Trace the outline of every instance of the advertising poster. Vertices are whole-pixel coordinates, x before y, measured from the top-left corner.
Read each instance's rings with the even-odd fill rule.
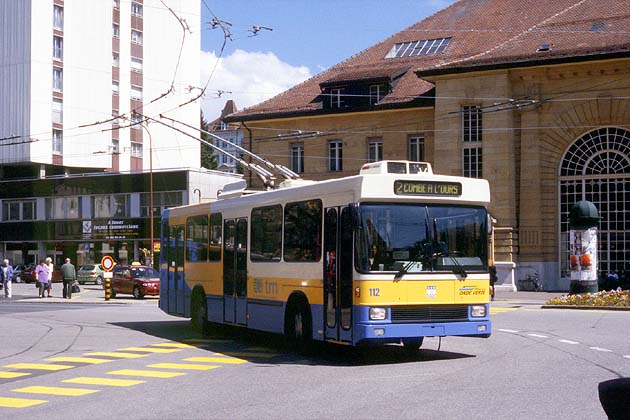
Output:
[[[586,230],[570,230],[570,264],[571,280],[578,281],[597,281],[597,228],[593,227]]]

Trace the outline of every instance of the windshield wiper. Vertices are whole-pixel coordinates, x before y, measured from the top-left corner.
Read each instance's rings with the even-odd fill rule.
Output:
[[[418,254],[415,258],[405,263],[397,273],[395,274],[394,279],[398,279],[402,278],[403,275],[406,274],[413,265],[416,264],[422,260],[422,255]]]
[[[439,252],[433,255],[436,257],[445,257],[450,259],[453,263],[455,267],[452,270],[453,273],[459,275],[463,278],[467,278],[467,273],[463,265],[455,258],[449,254],[444,252]]]

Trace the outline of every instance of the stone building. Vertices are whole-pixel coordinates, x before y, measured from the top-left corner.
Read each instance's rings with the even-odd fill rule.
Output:
[[[572,204],[583,199],[594,202],[601,214],[599,259],[601,272],[627,270],[630,264],[630,66],[630,16],[624,3],[614,0],[561,0],[550,2],[539,0],[462,0],[267,101],[228,116],[226,121],[243,125],[245,140],[254,152],[285,165],[309,179],[323,179],[356,174],[363,163],[384,159],[429,160],[437,173],[487,178],[492,190],[491,213],[496,220],[495,257],[502,287],[513,288],[529,274],[538,274],[546,290],[568,290],[568,213]]]

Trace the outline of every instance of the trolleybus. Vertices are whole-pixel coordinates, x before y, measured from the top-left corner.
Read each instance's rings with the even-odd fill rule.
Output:
[[[206,331],[214,324],[226,324],[249,329],[282,334],[296,347],[303,347],[313,340],[353,345],[399,343],[417,350],[426,336],[490,336],[489,301],[488,238],[490,226],[487,210],[491,196],[487,180],[435,175],[427,162],[382,161],[364,165],[359,175],[324,181],[287,180],[276,189],[248,194],[244,183],[228,186],[216,201],[167,209],[162,214],[160,268],[160,308],[168,314],[191,318],[193,327],[199,331]]]

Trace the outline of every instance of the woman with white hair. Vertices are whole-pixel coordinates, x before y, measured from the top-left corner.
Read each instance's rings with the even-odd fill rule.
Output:
[[[54,265],[51,258],[48,256],[45,260],[46,267],[48,268],[49,277],[48,275],[49,280],[46,287],[47,295],[48,297],[52,297],[51,292],[52,294],[52,281],[53,277]]]
[[[12,297],[12,284],[13,270],[11,266],[8,259],[4,259],[3,263],[0,269],[0,281],[3,285],[4,291],[4,295],[7,299]]]

